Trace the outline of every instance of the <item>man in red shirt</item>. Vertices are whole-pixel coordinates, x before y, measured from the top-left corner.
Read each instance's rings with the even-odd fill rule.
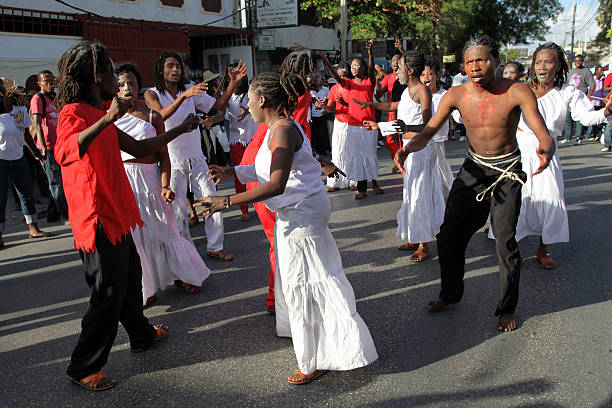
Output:
[[[118,89],[117,80],[112,71],[112,62],[104,46],[98,42],[82,41],[69,48],[62,56],[58,64],[60,81],[55,102],[60,113],[58,123],[55,156],[61,166],[65,192],[70,209],[69,218],[76,246],[85,267],[85,278],[92,292],[88,309],[82,321],[82,330],[67,371],[70,380],[90,390],[105,390],[113,387],[117,383],[99,370],[106,364],[120,321],[129,335],[132,352],[146,351],[154,341],[166,337],[168,329],[165,325],[152,326],[143,314],[142,303],[142,272],[139,257],[129,232],[137,225],[142,226],[139,211],[121,161],[120,149],[138,158],[152,154],[181,134],[194,128],[199,121],[192,114],[179,126],[157,137],[138,141],[116,128],[112,123],[127,112],[128,103],[114,97]],[[107,112],[104,108],[104,101],[113,99]]]
[[[41,91],[33,96],[30,103],[30,114],[33,125],[33,135],[44,159],[43,163],[43,167],[48,179],[50,195],[51,195],[47,209],[47,221],[50,222],[58,221],[62,214],[66,219],[68,211],[65,195],[63,189],[60,168],[54,156],[54,152],[56,140],[56,131],[58,116],[54,103],[56,79],[52,72],[45,70],[38,73],[38,84]]]

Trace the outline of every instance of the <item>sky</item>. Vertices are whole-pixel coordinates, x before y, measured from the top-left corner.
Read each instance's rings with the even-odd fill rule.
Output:
[[[597,10],[599,6],[599,0],[578,0],[577,3],[575,27],[575,38],[574,43],[577,44],[579,40],[584,41],[585,35],[587,40],[591,40],[601,31],[595,20]],[[564,43],[568,45],[571,43],[571,32],[572,10],[573,0],[562,0],[560,1],[564,9],[563,13],[559,15],[555,23],[551,23],[550,32],[547,36],[546,40],[555,42],[563,47]],[[537,46],[537,42],[529,46]]]

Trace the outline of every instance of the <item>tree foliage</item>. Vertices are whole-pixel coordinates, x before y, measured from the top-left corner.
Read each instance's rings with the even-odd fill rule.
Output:
[[[547,21],[555,21],[562,8],[558,0],[373,0],[347,0],[349,25],[353,38],[388,37],[400,37],[407,36],[413,38],[417,47],[433,54],[439,54],[443,52],[459,52],[467,39],[475,33],[485,33],[491,36],[501,44],[517,44],[526,43],[532,39],[542,40],[548,31]],[[338,21],[340,16],[339,0],[301,0],[301,10],[319,13],[322,26]],[[599,0],[608,3],[612,0]]]
[[[600,4],[597,15],[596,20],[598,24],[602,29],[596,38],[595,42],[609,42],[612,35],[612,28],[610,24],[612,15],[612,0],[600,0]]]

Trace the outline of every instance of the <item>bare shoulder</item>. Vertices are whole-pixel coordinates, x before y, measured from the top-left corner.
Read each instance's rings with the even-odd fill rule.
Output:
[[[508,94],[510,97],[518,99],[518,102],[521,102],[522,99],[526,97],[535,97],[533,91],[530,86],[526,83],[522,82],[510,81],[511,82],[508,86]]]
[[[144,92],[144,98],[146,99],[157,100],[159,99],[157,93],[150,89],[149,89]]]
[[[442,96],[442,100],[440,101],[445,101],[445,103],[448,103],[454,106],[456,106],[465,94],[467,90],[466,89],[466,84],[462,84],[464,85],[452,87],[445,92]]]

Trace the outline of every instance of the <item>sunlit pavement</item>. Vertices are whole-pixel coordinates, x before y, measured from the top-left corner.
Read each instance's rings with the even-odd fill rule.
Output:
[[[292,407],[296,406],[371,407],[612,407],[612,211],[612,154],[600,153],[601,145],[593,143],[580,146],[562,145],[560,152],[565,178],[572,242],[550,246],[558,267],[551,271],[541,269],[535,260],[538,238],[529,236],[520,243],[523,262],[518,312],[520,327],[516,332],[498,334],[493,314],[499,291],[494,243],[481,231],[475,235],[468,247],[464,298],[461,303],[435,315],[424,310],[425,303],[438,295],[439,273],[435,243],[430,246],[431,259],[416,265],[409,261],[410,251],[399,251],[395,217],[401,201],[402,176],[390,174],[392,164],[385,149],[378,150],[381,166],[379,182],[386,192],[380,196],[370,191],[366,199],[355,201],[353,191],[330,192],[333,210],[330,226],[339,247],[347,275],[354,289],[359,312],[370,328],[381,359],[370,366],[350,372],[333,372],[305,386],[292,386],[285,379],[297,368],[290,340],[275,337],[273,316],[265,311],[268,269],[266,238],[256,217],[242,223],[237,208],[225,215],[225,248],[237,257],[232,263],[203,258],[213,273],[196,296],[172,287],[158,293],[159,301],[145,312],[152,322],[170,325],[169,337],[146,353],[131,354],[125,330],[121,327],[105,370],[120,383],[112,390],[95,394],[66,381],[65,370],[80,329],[80,320],[87,307],[88,290],[68,225],[41,223],[41,227],[57,235],[43,240],[29,240],[24,222],[10,222],[4,237],[7,246],[0,251],[0,367],[2,381],[0,406],[19,407],[169,406],[174,407]],[[463,142],[447,142],[447,152],[456,173],[465,151]],[[206,255],[203,225],[191,229],[200,254]],[[223,183],[220,194],[233,192],[233,183]],[[6,211],[12,219],[19,219],[21,213]]]

